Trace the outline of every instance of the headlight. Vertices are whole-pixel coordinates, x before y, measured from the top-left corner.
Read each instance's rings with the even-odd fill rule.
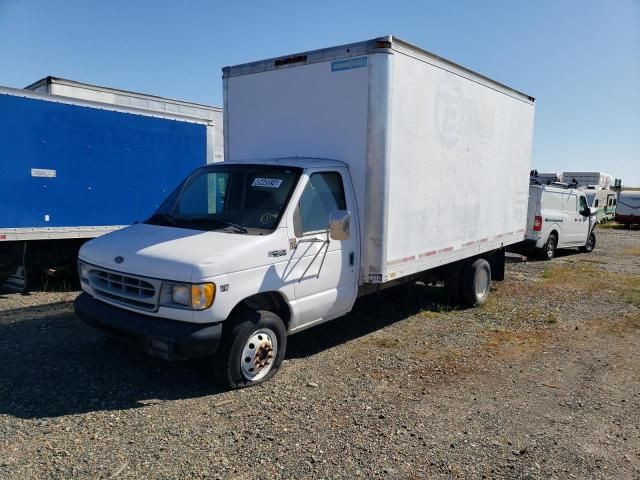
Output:
[[[182,285],[174,284],[171,288],[171,293],[172,301],[178,304],[188,306],[190,305],[189,294],[189,287],[186,285]]]
[[[163,296],[165,300],[161,302],[165,306],[183,306],[195,310],[204,310],[208,308],[212,305],[215,295],[215,284],[211,283],[195,284],[182,284],[165,282],[163,290],[166,292]]]

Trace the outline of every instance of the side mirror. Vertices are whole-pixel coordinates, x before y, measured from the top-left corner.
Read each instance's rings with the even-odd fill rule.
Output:
[[[346,240],[350,238],[350,227],[351,215],[349,211],[345,210],[336,210],[329,213],[329,226],[330,238],[334,240]]]

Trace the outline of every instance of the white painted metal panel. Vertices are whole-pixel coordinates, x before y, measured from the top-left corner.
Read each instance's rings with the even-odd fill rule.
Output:
[[[364,205],[367,141],[368,71],[367,66],[335,71],[331,61],[231,77],[225,80],[226,90],[226,158],[232,161],[240,161],[284,157],[313,157],[340,160],[348,164],[353,181],[358,205]],[[360,223],[364,219],[360,211]]]
[[[491,246],[513,243],[523,239],[526,220],[534,109],[532,103],[464,77],[452,70],[400,50],[394,54],[390,168],[389,173],[389,200],[385,279],[407,271],[407,264],[428,268],[440,264],[442,258],[457,259],[456,251],[463,258],[471,253],[485,251]]]

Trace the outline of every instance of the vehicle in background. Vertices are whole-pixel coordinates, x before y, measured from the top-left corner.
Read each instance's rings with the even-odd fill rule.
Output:
[[[0,285],[23,292],[32,280],[37,284],[43,276],[75,272],[78,249],[84,241],[146,218],[155,210],[175,185],[176,180],[199,166],[215,161],[214,129],[222,124],[221,108],[196,106],[198,110],[175,113],[160,112],[163,99],[148,97],[154,104],[152,110],[122,105],[127,94],[141,102],[144,95],[123,93],[110,104],[20,89],[0,88],[0,130],[3,136],[3,147],[0,153],[2,199],[0,203]],[[181,103],[167,99],[167,110]],[[69,95],[80,93],[76,90],[64,92]],[[182,101],[185,110],[191,104]]]
[[[623,190],[618,195],[616,212],[615,217],[616,222],[623,223],[628,229],[634,224],[640,224],[640,191],[628,190]]]
[[[530,170],[535,99],[392,36],[225,68],[223,74],[225,137],[225,162],[194,170],[147,221],[87,242],[80,251],[79,270],[83,292],[74,303],[80,319],[110,335],[135,341],[149,353],[168,359],[214,354],[212,364],[219,382],[231,388],[254,385],[273,377],[285,355],[287,336],[349,313],[358,297],[405,282],[444,280],[451,301],[473,306],[486,301],[492,280],[504,279],[504,247],[523,240],[527,214],[527,174]]]
[[[586,187],[592,185],[599,186],[609,190],[613,185],[614,180],[611,175],[601,172],[583,172],[569,171],[562,173],[562,182],[566,183],[574,187]]]
[[[524,247],[534,249],[541,253],[544,259],[551,260],[555,256],[557,248],[579,247],[582,252],[590,252],[595,248],[596,240],[593,230],[595,223],[595,210],[589,207],[585,193],[581,190],[560,188],[541,185],[530,185],[526,232],[525,236]]]
[[[129,107],[151,113],[175,115],[181,118],[195,119],[205,124],[207,139],[206,163],[211,163],[223,160],[224,151],[223,142],[223,121],[221,108],[168,98],[85,83],[57,77],[48,76],[25,87],[26,90],[60,96],[118,106]]]
[[[596,223],[605,223],[614,219],[615,215],[617,199],[617,195],[615,191],[596,186],[590,186],[586,188],[581,188],[585,193],[589,207],[595,208],[596,214]]]

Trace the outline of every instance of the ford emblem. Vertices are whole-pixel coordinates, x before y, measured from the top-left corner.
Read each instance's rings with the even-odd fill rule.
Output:
[[[123,262],[124,260],[125,259],[121,256],[116,256],[114,259],[115,263],[119,264]]]

